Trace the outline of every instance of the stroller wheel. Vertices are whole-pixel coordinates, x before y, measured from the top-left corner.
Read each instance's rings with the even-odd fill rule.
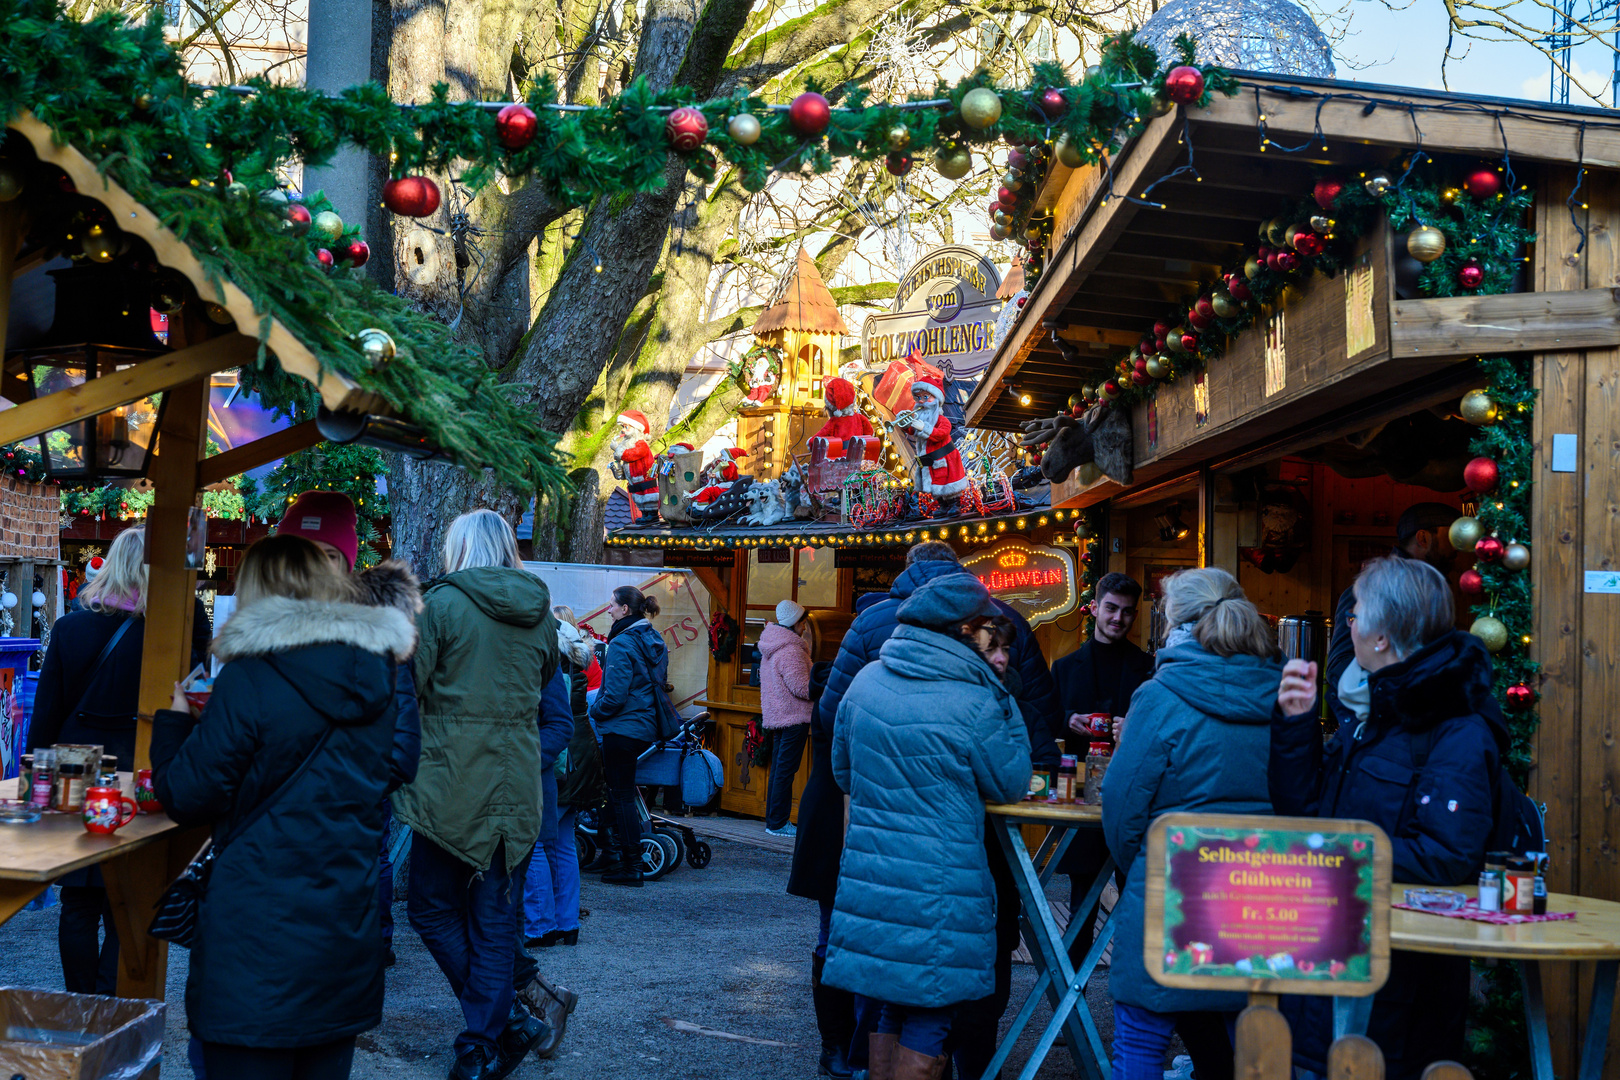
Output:
[[[597,853],[597,847],[594,839],[589,835],[576,829],[575,838],[579,865],[583,867],[594,861]]]
[[[699,840],[689,847],[686,854],[688,864],[694,869],[702,869],[708,865],[712,856],[712,849],[707,843]]]
[[[672,841],[674,848],[672,859],[671,869],[678,867],[685,857],[686,849],[679,832],[675,829],[667,827],[658,827],[653,831],[660,837]]]
[[[671,868],[672,846],[666,846],[663,837],[656,834],[642,838],[641,843],[643,873],[646,880],[656,880],[667,874]]]

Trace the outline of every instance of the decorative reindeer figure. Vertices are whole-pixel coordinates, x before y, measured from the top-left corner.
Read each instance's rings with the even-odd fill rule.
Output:
[[[1037,449],[1044,445],[1039,468],[1043,476],[1052,483],[1061,483],[1075,469],[1090,462],[1111,479],[1123,485],[1131,483],[1133,476],[1133,451],[1131,426],[1128,413],[1121,407],[1100,405],[1089,410],[1081,420],[1064,411],[1048,419],[1034,420],[1023,423],[1019,445],[1026,449]]]

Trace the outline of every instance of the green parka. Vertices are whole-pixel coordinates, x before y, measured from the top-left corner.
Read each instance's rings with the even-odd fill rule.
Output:
[[[403,823],[477,869],[489,868],[501,840],[509,873],[529,854],[540,832],[542,815],[541,752],[537,718],[542,691],[558,667],[557,621],[551,613],[548,586],[529,571],[500,567],[478,567],[455,572],[430,583],[424,590],[424,606],[418,620],[419,642],[413,663],[421,710],[422,746],[417,778],[392,796],[393,810]]]

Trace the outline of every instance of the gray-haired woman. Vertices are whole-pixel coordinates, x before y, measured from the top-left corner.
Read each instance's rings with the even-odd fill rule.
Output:
[[[1269,787],[1278,814],[1371,820],[1391,837],[1395,881],[1451,887],[1475,881],[1492,833],[1500,754],[1509,745],[1506,727],[1492,694],[1493,664],[1480,639],[1455,629],[1451,590],[1438,570],[1419,560],[1392,556],[1369,561],[1355,582],[1351,632],[1356,658],[1339,681],[1338,698],[1355,716],[1323,747],[1316,718],[1316,664],[1292,660],[1284,670],[1272,726]],[[1396,952],[1387,984],[1375,999],[1368,1034],[1382,1048],[1391,1080],[1420,1076],[1430,1062],[1461,1056],[1469,978],[1467,959]],[[1331,1009],[1303,999],[1288,999],[1296,1064],[1322,1073],[1332,1033]]]

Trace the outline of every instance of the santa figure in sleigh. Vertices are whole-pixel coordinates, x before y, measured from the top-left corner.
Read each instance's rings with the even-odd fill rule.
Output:
[[[954,442],[952,424],[943,411],[945,392],[940,376],[930,373],[918,376],[910,385],[915,408],[896,417],[897,426],[903,428],[917,454],[914,481],[917,492],[929,495],[940,504],[934,516],[938,518],[956,516],[959,498],[969,483],[960,452]]]

